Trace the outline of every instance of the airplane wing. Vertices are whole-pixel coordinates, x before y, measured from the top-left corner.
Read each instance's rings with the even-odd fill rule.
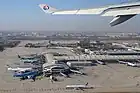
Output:
[[[59,10],[50,6],[49,6],[46,4],[40,4],[39,6],[45,13],[49,13],[53,15],[71,15],[69,14],[78,15],[83,15],[81,14],[87,15],[94,14],[98,14],[102,16],[113,16],[114,18],[110,23],[111,26],[114,26],[124,22],[136,15],[139,14],[140,14],[140,4],[134,3],[136,4],[127,4],[115,6],[110,6],[99,8],[85,9],[69,10]]]
[[[79,87],[77,88],[76,89],[76,90],[80,90],[84,91],[84,89],[80,87]]]
[[[53,15],[60,15],[65,14],[63,15],[70,14],[100,14],[106,9],[104,8],[90,9],[84,9],[70,10],[59,10],[50,6],[49,6],[46,4],[39,4],[39,6],[45,13],[49,13]]]

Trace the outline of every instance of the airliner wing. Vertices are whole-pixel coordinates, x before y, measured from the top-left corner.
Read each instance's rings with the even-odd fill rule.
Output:
[[[52,7],[47,5],[48,4],[41,4],[39,5],[42,10],[46,13],[49,13],[53,15],[60,15],[73,14],[78,15],[83,14],[87,15],[85,14],[89,15],[90,14],[98,14],[102,16],[111,16],[115,17],[110,23],[111,26],[114,26],[124,22],[136,15],[139,14],[140,14],[140,4],[136,4],[138,3],[134,4],[129,4],[114,6],[109,6],[100,8],[86,9],[69,10],[58,10]]]
[[[101,13],[106,9],[104,8],[90,9],[84,9],[70,10],[58,10],[52,7],[47,5],[48,4],[41,4],[39,5],[42,10],[46,13],[49,13],[53,15],[59,14],[63,15],[62,14],[66,15],[67,14],[100,14]]]

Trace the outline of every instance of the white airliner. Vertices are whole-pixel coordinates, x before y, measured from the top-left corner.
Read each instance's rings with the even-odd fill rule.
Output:
[[[19,72],[23,71],[32,70],[32,68],[30,67],[12,67],[8,65],[7,66],[7,70],[10,71],[18,72],[19,70]]]
[[[94,87],[95,86],[88,85],[88,83],[84,85],[68,85],[67,84],[66,89],[74,89],[78,90],[89,89],[93,89]]]
[[[129,66],[136,67],[140,67],[140,64],[135,62],[128,62],[127,65]]]
[[[104,62],[97,60],[96,61],[97,63],[103,65],[105,65],[105,62]]]
[[[20,67],[14,68],[10,67],[9,66],[8,71],[19,71],[20,72],[21,71],[32,70],[32,68],[18,68]]]
[[[128,64],[128,62],[124,61],[117,61],[121,64]]]
[[[69,10],[62,10],[56,9],[46,4],[39,4],[40,8],[46,13],[49,13],[53,15],[63,15],[67,14],[80,15],[85,14],[83,15],[98,14],[102,16],[113,16],[114,18],[110,23],[111,26],[114,26],[122,23],[133,17],[138,14],[140,14],[140,2],[135,2],[133,3],[127,3],[116,5],[112,5],[104,7],[97,8],[85,9]]]

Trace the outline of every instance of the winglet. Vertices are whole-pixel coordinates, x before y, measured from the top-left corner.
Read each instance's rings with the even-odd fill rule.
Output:
[[[56,9],[51,7],[46,4],[39,4],[39,7],[46,13],[50,13],[51,14],[55,12],[56,10]]]

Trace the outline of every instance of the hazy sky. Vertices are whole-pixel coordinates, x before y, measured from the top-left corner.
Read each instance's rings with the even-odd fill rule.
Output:
[[[125,23],[115,27],[110,27],[109,23],[112,19],[112,17],[102,17],[98,15],[81,15],[83,16],[75,15],[64,15],[54,16],[47,14],[44,13],[38,6],[38,4],[43,3],[47,3],[47,4],[59,9],[70,9],[89,8],[101,6],[109,4],[117,4],[125,0],[1,0],[0,5],[0,31],[76,31],[74,30],[83,31],[130,31],[139,31],[140,27],[140,16],[138,15],[134,17]]]

